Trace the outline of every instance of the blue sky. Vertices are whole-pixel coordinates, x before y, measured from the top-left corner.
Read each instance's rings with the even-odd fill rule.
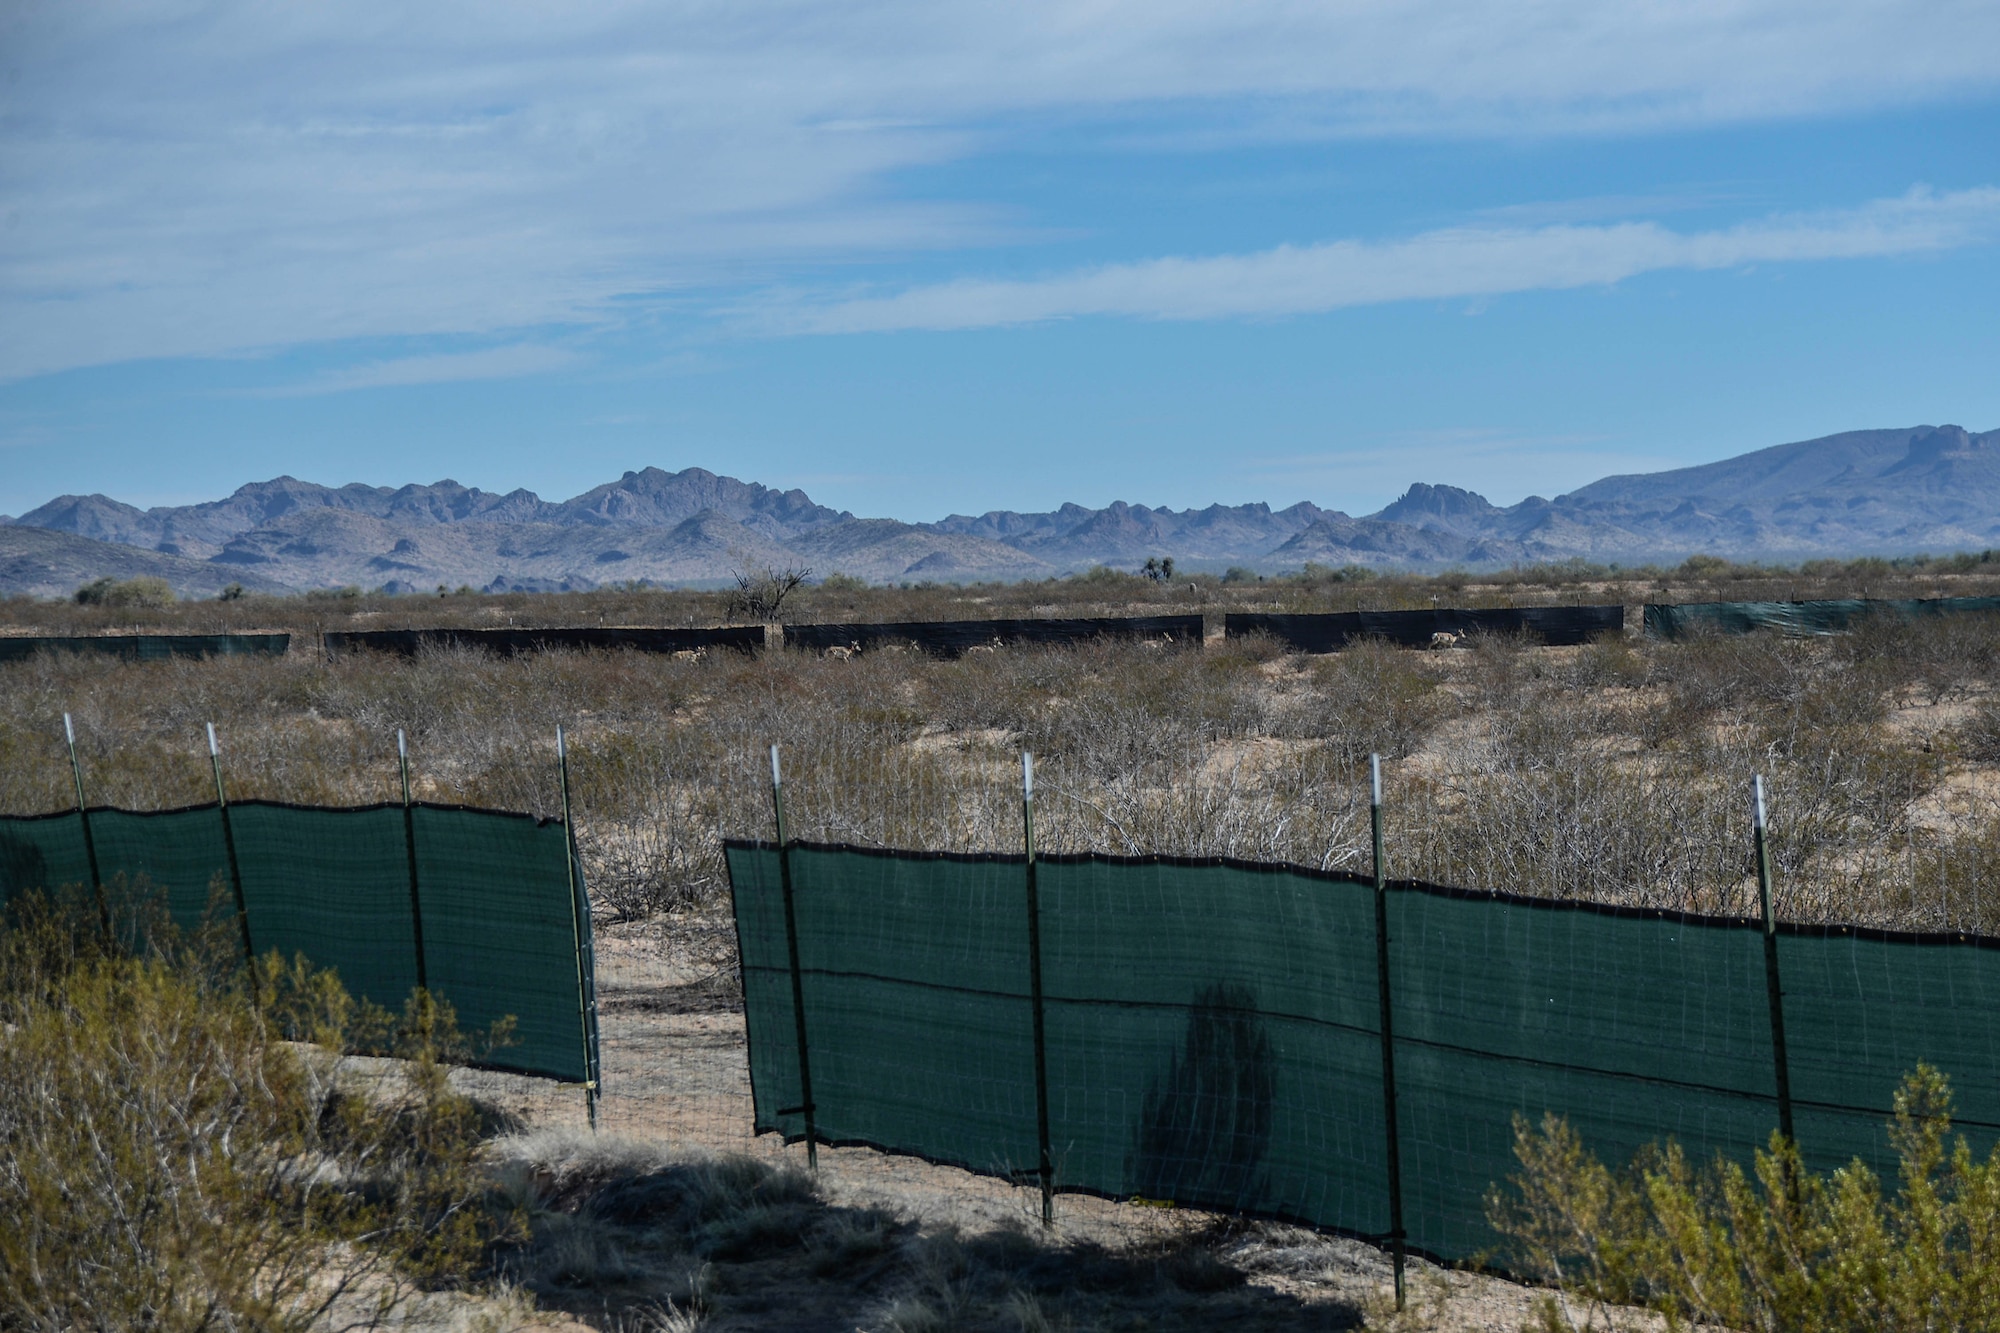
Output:
[[[203,499],[281,472],[329,483],[455,480],[564,498],[632,468],[697,465],[894,518],[1078,503],[1314,502],[1366,513],[1419,479],[1470,486],[1501,502],[1852,428],[2000,420],[2000,7],[1987,3],[1465,3],[1461,0],[967,5],[864,0],[731,4],[201,4],[154,1],[0,8],[0,514],[91,490],[143,505]]]

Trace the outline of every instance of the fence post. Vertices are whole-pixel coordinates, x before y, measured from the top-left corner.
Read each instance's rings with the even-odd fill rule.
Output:
[[[1035,858],[1033,814],[1033,770],[1031,753],[1022,751],[1022,799],[1026,876],[1025,880],[1028,933],[1038,1147],[1043,1226],[1053,1226],[1053,1166],[1048,1106],[1048,1093],[1037,864]]]
[[[1767,846],[1764,785],[1760,774],[1753,777],[1753,838],[1760,892],[1766,978],[1773,1048],[1775,1083],[1781,1133],[1787,1141],[1795,1144],[1791,1093],[1785,1032],[1772,883]]]
[[[212,722],[206,724],[207,738],[217,796],[218,807],[235,906],[253,997],[257,990],[255,957],[239,863],[233,836],[233,830],[219,758],[219,747],[214,726]]]
[[[419,891],[418,861],[414,827],[413,803],[405,734],[401,728],[397,730],[397,749],[401,782],[417,984],[419,988],[428,991],[426,954]]]
[[[1370,754],[1371,823],[1373,850],[1375,923],[1384,1104],[1386,1162],[1396,1309],[1404,1310],[1406,1231],[1404,1225],[1390,974],[1390,940],[1387,916],[1386,872],[1382,812],[1382,796],[1379,756]]]
[[[577,846],[571,810],[569,778],[564,730],[558,725],[556,733],[559,783],[565,841],[565,853],[578,981],[580,1033],[583,1047],[588,1125],[594,1132],[598,1125],[599,1087],[596,1044],[594,1040],[594,959],[585,942],[589,925],[587,904],[582,897]]]
[[[101,929],[105,943],[109,946],[112,936],[110,917],[87,807],[71,715],[65,711],[63,718],[66,741],[72,768],[76,806],[86,853],[88,872],[99,909]]]
[[[772,743],[770,750],[772,795],[780,871],[781,892],[786,928],[798,1058],[801,1104],[795,1111],[803,1114],[809,1171],[817,1171],[816,1126],[816,1107],[812,1087],[799,946],[790,855],[790,843],[785,819],[779,753],[779,747]],[[780,1115],[794,1112],[781,1110]]]

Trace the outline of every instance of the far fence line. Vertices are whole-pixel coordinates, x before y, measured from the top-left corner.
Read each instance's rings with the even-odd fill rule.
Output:
[[[287,633],[267,634],[173,635],[153,634],[117,634],[78,636],[0,636],[0,663],[26,660],[38,652],[90,653],[140,661],[244,655],[283,655],[288,651],[291,635]]]
[[[1642,612],[1645,633],[1670,640],[1702,632],[1737,634],[1768,630],[1791,636],[1828,635],[1852,630],[1857,623],[1875,616],[1898,616],[1909,618],[2000,612],[2000,597],[1956,597],[1927,599],[1833,599],[1781,602],[1714,602],[1679,604],[1646,604]]]
[[[1226,613],[1225,637],[1268,634],[1299,653],[1334,652],[1360,639],[1379,639],[1405,647],[1430,647],[1447,635],[1526,634],[1549,646],[1579,645],[1625,628],[1623,605],[1456,608],[1325,613]],[[1135,617],[1017,618],[912,622],[836,622],[783,625],[782,646],[815,652],[862,652],[899,642],[943,658],[990,646],[1074,644],[1099,639],[1152,640],[1199,648],[1204,640],[1202,614]],[[328,658],[362,650],[413,657],[427,648],[471,648],[507,657],[554,649],[675,653],[722,649],[747,653],[775,645],[763,624],[712,627],[429,628],[327,632],[319,637]],[[1673,639],[1701,632],[1744,633],[1766,630],[1792,635],[1824,635],[1847,631],[1872,615],[1914,617],[2000,612],[2000,596],[1927,599],[1835,599],[1789,602],[1645,603],[1643,629],[1654,637]],[[103,654],[138,661],[241,655],[284,655],[293,635],[277,633],[200,635],[122,634],[64,636],[0,636],[0,663],[22,661],[41,651]]]
[[[413,657],[426,648],[472,648],[507,657],[552,649],[628,650],[652,653],[698,652],[712,647],[749,653],[766,645],[766,631],[762,625],[714,627],[433,628],[365,631],[328,631],[322,637],[328,658],[355,651],[375,651]]]
[[[1180,646],[1201,647],[1204,635],[1204,617],[1197,615],[1106,618],[1024,618],[926,622],[785,624],[784,646],[819,652],[838,650],[863,652],[892,643],[906,643],[938,657],[956,657],[976,648],[1005,644],[1073,644],[1101,638],[1164,641]]]
[[[1548,646],[1571,646],[1585,643],[1600,634],[1623,632],[1626,611],[1622,605],[1602,606],[1547,606],[1468,609],[1440,608],[1403,611],[1362,611],[1314,614],[1232,613],[1225,617],[1225,635],[1232,638],[1258,634],[1270,635],[1299,652],[1320,653],[1337,651],[1355,640],[1373,638],[1408,647],[1430,647],[1444,634],[1456,638],[1473,634],[1531,634]]]

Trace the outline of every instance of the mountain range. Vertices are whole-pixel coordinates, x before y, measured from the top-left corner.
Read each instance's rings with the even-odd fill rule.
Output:
[[[1505,508],[1459,487],[1418,483],[1382,511],[1358,517],[1305,502],[1275,510],[1264,503],[1176,510],[1117,502],[1099,510],[1070,503],[1043,514],[997,511],[918,524],[863,517],[817,504],[800,489],[782,491],[693,468],[671,473],[652,466],[558,503],[522,489],[500,494],[456,484],[328,487],[287,477],[246,485],[220,501],[142,510],[99,494],[62,496],[12,521],[0,519],[0,590],[60,596],[92,576],[154,573],[194,596],[235,581],[254,591],[351,585],[414,592],[442,585],[531,590],[581,589],[617,581],[712,585],[748,568],[801,566],[879,581],[1017,580],[1057,575],[1099,564],[1130,568],[1153,556],[1172,556],[1183,568],[1283,570],[1309,562],[1414,568],[1475,567],[1550,560],[1672,560],[1699,551],[1751,560],[2000,547],[2000,430],[1976,433],[1948,425],[1857,431],[1765,449],[1702,466],[1603,479],[1552,500],[1534,496]]]

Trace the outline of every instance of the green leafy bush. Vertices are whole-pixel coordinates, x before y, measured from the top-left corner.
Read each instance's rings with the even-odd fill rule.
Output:
[[[226,932],[175,938],[158,920],[143,954],[112,947],[96,901],[17,896],[0,939],[0,1228],[0,1326],[12,1329],[302,1329],[321,1325],[333,1311],[365,1324],[383,1317],[413,1286],[461,1283],[478,1273],[489,1246],[513,1233],[513,1213],[495,1204],[475,1155],[480,1143],[478,1109],[447,1087],[442,1057],[463,1047],[448,1009],[418,993],[400,1020],[356,1007],[331,974],[269,956],[252,973],[227,963]],[[363,1030],[407,1059],[394,1091],[357,1087],[332,1051],[285,1038],[337,1044]],[[111,936],[135,916],[132,902],[119,903]]]
[[[164,579],[147,576],[121,581],[105,576],[79,588],[75,595],[76,604],[116,608],[156,608],[171,605],[176,599],[172,588]]]
[[[1750,1170],[1722,1159],[1698,1171],[1676,1143],[1648,1147],[1619,1173],[1597,1161],[1566,1121],[1550,1115],[1537,1127],[1516,1116],[1516,1155],[1523,1169],[1488,1198],[1489,1219],[1506,1240],[1506,1258],[1518,1271],[1561,1290],[1544,1304],[1543,1327],[1551,1332],[1593,1327],[1606,1306],[1644,1306],[1665,1316],[1671,1329],[1696,1324],[1767,1333],[1945,1333],[2000,1327],[2000,1151],[1979,1161],[1963,1138],[1950,1135],[1951,1098],[1948,1082],[1937,1070],[1920,1064],[1897,1092],[1889,1135],[1901,1163],[1894,1193],[1860,1160],[1823,1176],[1806,1171],[1793,1144],[1775,1133]]]

